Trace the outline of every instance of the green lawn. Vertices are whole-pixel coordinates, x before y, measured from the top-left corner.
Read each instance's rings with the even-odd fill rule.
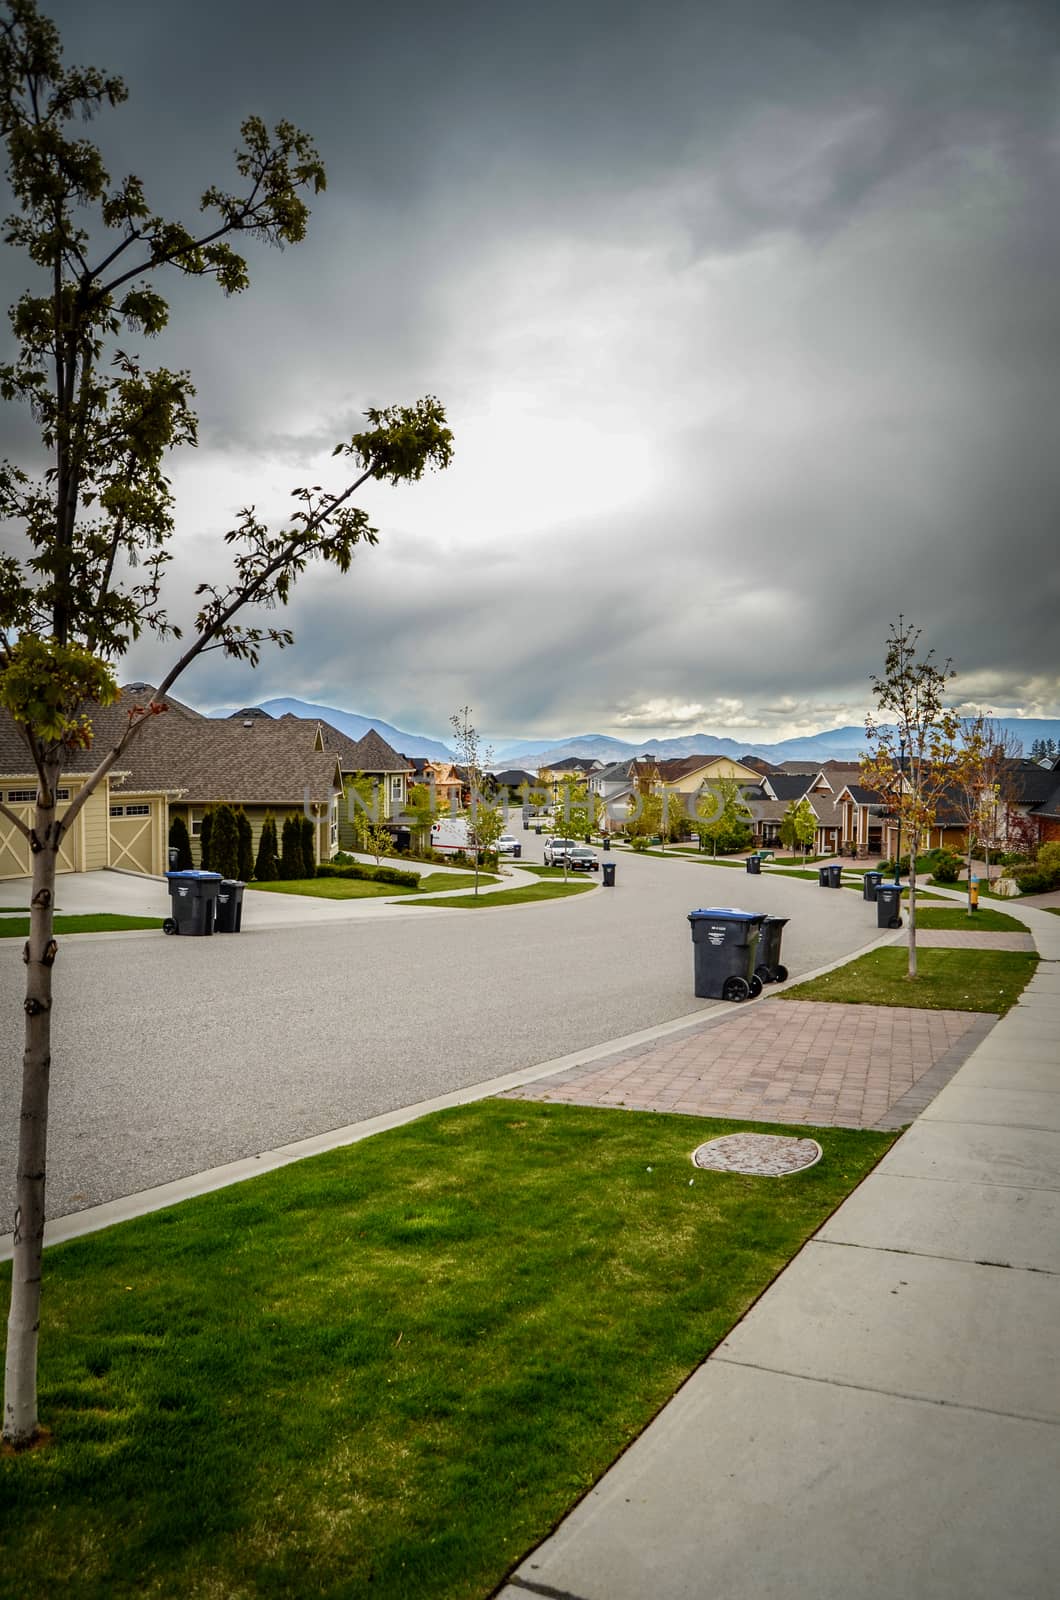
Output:
[[[816,1132],[825,1157],[805,1173],[779,1180],[693,1172],[688,1155],[700,1141],[750,1124],[495,1100],[456,1109],[47,1252],[41,1354],[42,1414],[53,1435],[45,1448],[0,1460],[5,1532],[0,1594],[23,1600],[199,1597],[460,1600],[483,1598],[606,1469],[892,1143],[893,1135],[830,1128]]]
[[[66,915],[58,914],[54,918],[53,928],[56,935],[146,929],[161,929],[162,919],[111,914]],[[0,922],[0,937],[28,937],[30,923],[29,915],[23,911],[21,915],[3,918]]]
[[[918,893],[917,927],[930,930],[1002,931],[1026,932],[1026,926],[1013,917],[991,909],[981,908],[978,912],[970,913],[961,905],[957,904],[931,906],[921,911],[919,907],[920,893]]]
[[[964,949],[917,949],[918,977],[911,981],[907,975],[908,955],[905,945],[884,947],[808,982],[784,990],[775,997],[782,1001],[802,1000],[1000,1013],[1008,1012],[1033,974],[1038,958],[1034,953]]]
[[[478,895],[462,895],[451,898],[408,899],[403,903],[411,907],[428,906],[447,908],[475,909],[543,901],[580,894],[592,888],[594,884],[576,880],[579,875],[571,874],[571,881],[565,884],[560,873],[560,882],[542,881],[530,885]]]
[[[436,893],[444,889],[457,890],[473,886],[474,872],[451,873],[435,872],[422,876],[418,890],[371,880],[336,878],[330,877],[247,884],[249,889],[337,900],[415,895],[427,891]],[[494,875],[480,872],[479,884],[492,884],[500,880]]]

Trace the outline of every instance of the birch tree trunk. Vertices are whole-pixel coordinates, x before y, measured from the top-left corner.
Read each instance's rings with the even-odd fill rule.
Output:
[[[916,880],[917,840],[914,836],[910,849],[908,926],[908,976],[914,979],[917,975],[916,914]]]
[[[22,954],[26,964],[25,1033],[14,1227],[13,1274],[6,1350],[3,1439],[17,1448],[31,1444],[39,1431],[37,1404],[37,1359],[44,1224],[48,1100],[51,1057],[50,1018],[52,999],[52,970],[57,950],[53,935],[54,889],[61,825],[56,815],[56,794],[59,772],[46,767],[47,787],[39,794],[32,839],[33,867],[29,938]]]

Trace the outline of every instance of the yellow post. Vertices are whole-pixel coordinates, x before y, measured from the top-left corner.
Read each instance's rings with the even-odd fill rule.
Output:
[[[973,875],[969,881],[969,912],[976,912],[979,907],[979,893],[978,878]]]

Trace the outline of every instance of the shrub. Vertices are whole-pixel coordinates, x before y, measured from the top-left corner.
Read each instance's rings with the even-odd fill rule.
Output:
[[[960,857],[951,851],[939,850],[934,853],[932,876],[931,881],[937,884],[956,884],[963,864]]]
[[[1039,850],[1036,863],[1039,869],[1054,880],[1054,886],[1060,882],[1060,841],[1051,841],[1042,845]]]
[[[281,834],[281,846],[279,866],[279,879],[287,881],[294,881],[304,877],[304,862],[301,835],[301,820],[297,815],[288,814],[283,823]]]
[[[300,821],[300,837],[304,871],[302,877],[311,878],[316,874],[315,844],[315,825],[312,819],[303,815]]]
[[[200,868],[205,871],[213,870],[212,857],[212,845],[213,815],[212,808],[207,808],[201,821],[199,837],[200,851]]]
[[[420,880],[420,874],[396,868],[357,863],[349,864],[338,864],[337,856],[333,862],[320,864],[316,872],[317,877],[381,882],[400,887],[418,888]]]
[[[190,839],[186,823],[182,817],[177,816],[172,819],[169,830],[168,841],[169,847],[176,850],[178,854],[174,870],[190,870],[193,866],[193,859]]]
[[[238,845],[238,867],[236,876],[240,881],[247,882],[253,877],[254,871],[253,833],[251,822],[241,807],[236,814]]]
[[[260,882],[273,882],[279,879],[278,845],[275,820],[273,813],[267,813],[262,826],[257,857],[252,875]]]
[[[1048,892],[1054,886],[1054,882],[1049,875],[1033,864],[1011,869],[1009,875],[1017,884],[1022,894],[1035,894]]]
[[[629,843],[632,850],[638,853],[642,853],[648,850],[649,846],[649,841],[646,835],[640,834],[636,834],[630,838]]]
[[[211,858],[211,870],[219,872],[223,878],[234,879],[238,876],[239,860],[239,845],[238,826],[234,810],[228,803],[221,803],[213,811],[210,854]]]

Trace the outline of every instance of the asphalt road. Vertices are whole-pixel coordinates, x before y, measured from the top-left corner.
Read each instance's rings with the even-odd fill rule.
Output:
[[[689,908],[728,903],[790,917],[782,956],[794,976],[862,947],[876,938],[874,909],[850,893],[822,891],[811,883],[695,863],[638,858],[616,853],[617,886],[565,901],[476,912],[401,908],[389,917],[255,930],[253,895],[242,935],[205,940],[134,934],[63,940],[56,970],[47,1212],[55,1217],[714,1006],[693,996]],[[24,973],[18,939],[0,946],[0,1016],[5,1017],[2,1080],[4,1122],[0,1132],[0,1196],[13,1195]]]

